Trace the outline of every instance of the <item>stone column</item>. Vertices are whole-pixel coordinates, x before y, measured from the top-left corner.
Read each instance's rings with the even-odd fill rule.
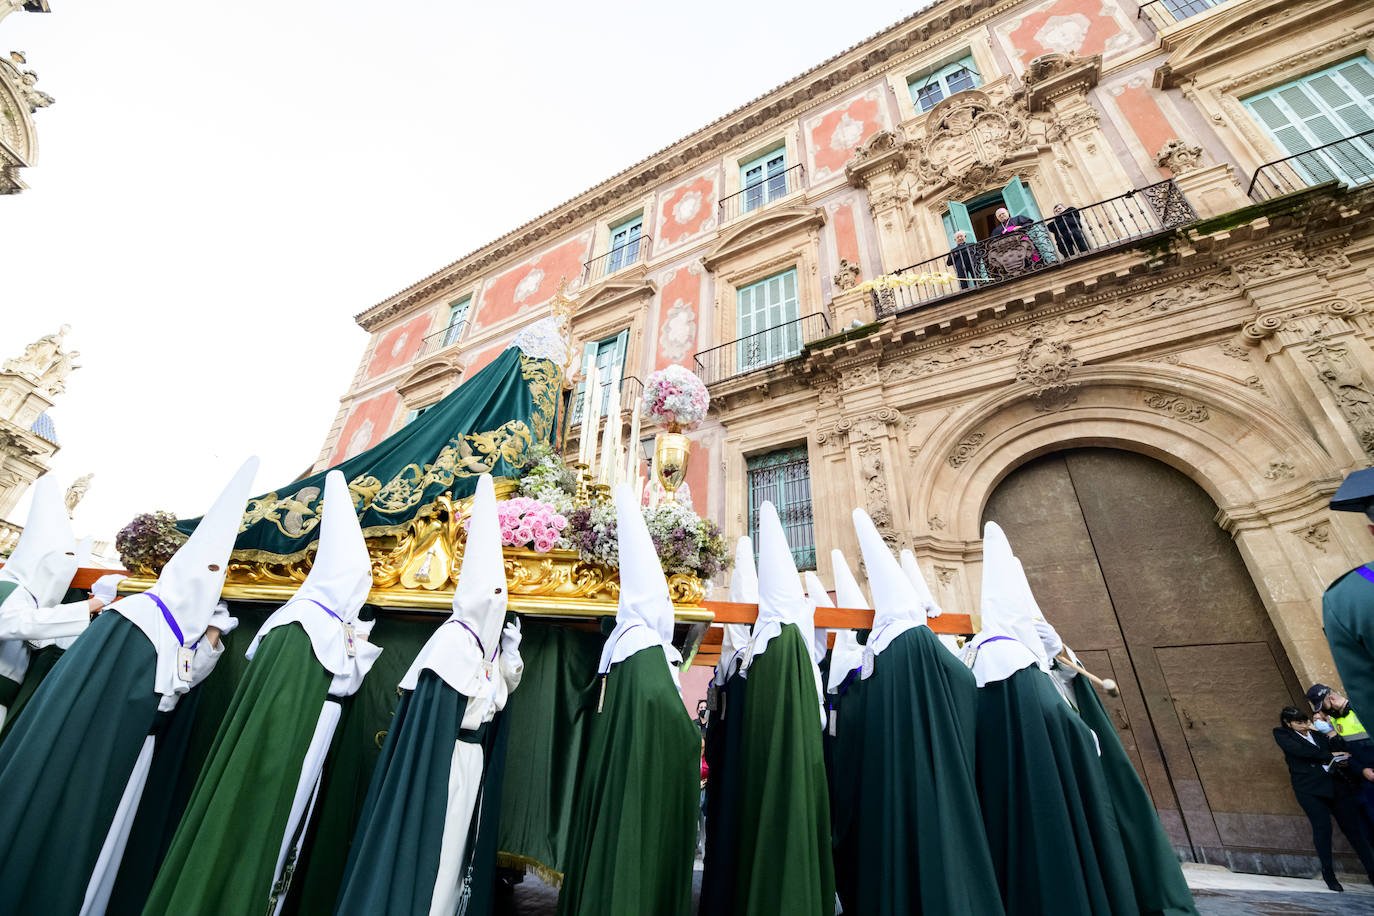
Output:
[[[864,144],[845,167],[850,185],[865,190],[878,235],[882,272],[887,273],[913,263],[917,260],[907,239],[905,206],[908,201],[899,184],[907,161],[904,141],[898,132],[884,130],[877,133]]]

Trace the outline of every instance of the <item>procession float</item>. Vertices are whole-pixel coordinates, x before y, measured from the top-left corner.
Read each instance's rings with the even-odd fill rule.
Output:
[[[491,474],[496,482],[510,613],[523,619],[525,675],[502,720],[506,760],[498,836],[498,862],[558,884],[565,866],[574,793],[599,685],[597,660],[615,617],[620,583],[612,486],[627,481],[644,495],[643,511],[675,605],[675,643],[687,666],[713,666],[719,657],[722,625],[753,623],[758,605],[712,600],[712,579],[727,569],[732,550],[716,521],[698,516],[683,487],[692,447],[686,431],[706,417],[709,399],[703,383],[684,367],[672,366],[646,379],[643,395],[623,411],[618,379],[598,379],[596,366],[573,367],[569,355],[579,352],[567,332],[575,303],[561,287],[550,316],[524,329],[500,356],[391,437],[335,466],[346,478],[372,560],[372,588],[362,616],[376,620],[369,639],[384,650],[342,716],[302,861],[297,862],[285,912],[328,911],[346,864],[348,844],[398,699],[396,684],[435,629],[448,616],[465,545],[467,512],[480,474]],[[241,626],[226,638],[231,647],[247,646],[265,619],[297,590],[311,567],[322,512],[325,470],[248,500],[222,594]],[[133,594],[153,585],[160,567],[198,523],[161,513],[138,516],[116,542],[130,575],[119,588]],[[201,688],[178,786],[186,794],[247,665],[241,649],[228,652]],[[816,628],[867,630],[873,618],[868,610],[822,607],[816,614]],[[949,613],[930,621],[937,633],[971,634],[969,615]],[[654,446],[646,471],[638,443],[652,433]],[[162,842],[152,821],[142,826],[147,841]]]

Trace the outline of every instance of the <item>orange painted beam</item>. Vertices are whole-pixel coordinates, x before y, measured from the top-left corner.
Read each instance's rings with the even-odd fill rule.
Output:
[[[873,621],[873,611],[860,609],[818,607],[815,616],[816,627],[831,629],[871,629]],[[757,616],[758,608],[756,604],[737,603],[724,601],[703,601],[702,605],[714,614],[714,624],[753,624]],[[974,631],[968,614],[946,612],[939,617],[928,620],[931,630],[936,633],[958,635],[972,635]]]
[[[120,569],[86,568],[80,568],[75,575],[70,587],[82,590],[89,590],[96,580],[107,574],[115,574],[128,575],[127,571]],[[0,563],[0,569],[4,564]]]

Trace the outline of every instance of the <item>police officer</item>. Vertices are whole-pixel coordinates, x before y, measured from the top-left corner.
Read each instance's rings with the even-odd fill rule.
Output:
[[[1374,710],[1374,562],[1350,570],[1329,586],[1323,598],[1323,620],[1326,637],[1337,668],[1354,709]],[[1352,472],[1343,482],[1330,503],[1330,508],[1337,511],[1361,512],[1374,522],[1374,468]],[[1374,535],[1374,523],[1369,531]]]
[[[1358,794],[1367,833],[1374,837],[1374,741],[1363,725],[1347,698],[1326,685],[1318,683],[1308,689],[1306,696],[1315,713],[1314,728],[1326,733],[1331,740],[1333,749],[1346,751],[1352,756],[1352,770],[1359,778]]]

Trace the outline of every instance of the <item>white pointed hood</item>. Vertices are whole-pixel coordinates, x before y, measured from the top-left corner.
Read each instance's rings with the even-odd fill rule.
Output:
[[[252,660],[262,639],[274,628],[297,622],[310,637],[313,651],[320,664],[334,676],[329,695],[341,697],[354,693],[382,650],[366,640],[373,622],[356,619],[371,589],[371,562],[351,494],[343,474],[335,469],[326,475],[318,542],[307,577],[289,601],[270,616],[254,637],[245,655]]]
[[[154,691],[168,698],[187,692],[191,685],[177,676],[178,648],[195,646],[204,634],[222,591],[228,565],[259,462],[258,457],[250,457],[236,472],[187,540],[171,558],[152,587],[146,592],[130,596],[112,604],[110,608],[130,620],[150,639],[158,652]]]
[[[758,604],[758,580],[754,560],[752,540],[747,534],[737,540],[734,558],[734,568],[729,585],[728,600],[733,603]],[[751,628],[746,624],[725,624],[723,628],[720,656],[713,679],[713,684],[718,687],[723,685],[734,672],[734,668],[748,649]]]
[[[64,551],[51,551],[40,559],[37,570],[27,585],[39,608],[50,608],[61,604],[78,570],[88,562],[93,548],[94,537],[88,536]]]
[[[789,624],[796,625],[814,662],[814,606],[804,593],[793,556],[776,510],[771,502],[765,501],[759,509],[759,611],[753,628],[750,655],[745,662],[746,671],[754,658],[762,655],[773,638],[780,634],[783,626]]]
[[[856,632],[851,629],[836,630],[836,637],[832,652],[826,687],[828,693],[836,693],[850,672],[861,667],[864,647],[858,642]],[[833,572],[835,580],[836,601],[839,607],[851,609],[869,609],[869,605],[852,573],[842,552],[835,548],[831,554]]]
[[[615,489],[619,551],[620,591],[615,627],[605,643],[598,668],[599,674],[606,674],[613,665],[644,649],[661,646],[676,683],[682,655],[672,646],[674,611],[662,566],[643,517],[639,502],[629,485],[621,483]]]
[[[499,688],[493,666],[500,648],[500,638],[508,607],[508,593],[494,485],[490,475],[484,474],[479,479],[471,507],[465,547],[454,595],[451,616],[435,633],[422,649],[399,685],[404,689],[414,690],[421,670],[430,669],[461,694],[470,698],[484,696]]]
[[[921,571],[917,560],[911,550],[903,549],[900,553],[900,565],[915,591],[928,618],[941,616],[943,610],[936,601]]]
[[[927,626],[925,607],[919,595],[880,535],[867,513],[862,509],[854,509],[853,520],[867,571],[875,612],[873,628],[865,647],[863,678],[871,677],[875,659],[898,635],[919,626]]]
[[[76,546],[71,524],[66,512],[56,475],[49,473],[38,479],[34,485],[28,516],[19,540],[0,574],[0,580],[13,581],[29,592],[40,607],[48,607],[60,602],[75,572]],[[60,581],[65,573],[66,581]]]
[[[823,584],[815,572],[808,570],[801,574],[807,597],[813,607],[813,621],[815,608],[835,606]],[[813,632],[813,644],[812,655],[818,665],[829,650],[829,636],[830,630],[825,628],[815,628]]]
[[[975,654],[972,668],[979,686],[1002,680],[1031,665],[1047,668],[1040,640],[1032,621],[1032,613],[1028,604],[1029,588],[1004,532],[995,522],[987,522],[984,529],[982,590],[980,610],[982,628],[973,641]]]

